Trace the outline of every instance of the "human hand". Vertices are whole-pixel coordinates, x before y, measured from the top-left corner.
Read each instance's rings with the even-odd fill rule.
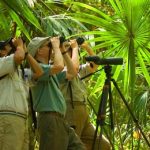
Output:
[[[78,50],[78,44],[76,40],[77,39],[72,39],[74,40],[70,40],[70,45],[72,49],[77,48]]]
[[[68,51],[68,50],[70,47],[70,42],[66,41],[64,42],[60,45],[60,49],[62,53],[66,51]]]
[[[20,37],[18,38],[13,38],[12,41],[13,45],[17,48],[18,47],[22,47],[23,49],[23,41]]]
[[[60,45],[60,42],[59,37],[52,37],[50,40],[50,41],[52,45],[53,50],[54,49],[58,49]]]

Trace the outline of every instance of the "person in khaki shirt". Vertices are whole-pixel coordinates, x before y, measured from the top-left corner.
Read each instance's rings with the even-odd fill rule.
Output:
[[[67,105],[66,120],[68,121],[69,125],[73,127],[80,138],[85,145],[87,149],[88,150],[92,150],[92,146],[94,138],[95,128],[91,122],[90,123],[89,113],[86,106],[87,94],[87,92],[85,87],[83,83],[80,79],[80,78],[85,76],[93,72],[97,69],[98,66],[92,62],[81,65],[79,65],[79,59],[78,52],[79,48],[76,40],[71,40],[70,42],[70,46],[68,46],[68,52],[71,58],[74,65],[74,67],[76,71],[76,76],[70,80],[71,79],[65,78],[63,78],[60,82],[60,87],[66,101]],[[110,150],[110,144],[107,139],[103,136],[100,142],[99,141],[99,137],[97,137],[95,146],[95,150]],[[83,42],[85,43],[82,43],[81,47],[85,49],[87,53],[91,56],[95,54],[90,47],[87,42]],[[62,73],[66,71],[67,73],[67,70],[63,70]]]
[[[12,38],[5,41],[0,41],[0,149],[3,150],[28,150],[28,143],[26,140],[27,133],[27,129],[26,122],[28,114],[28,105],[27,101],[28,93],[28,85],[24,79],[24,75],[26,75],[26,79],[30,80],[32,78],[36,81],[37,77],[41,76],[43,72],[41,68],[31,55],[26,51],[26,47],[21,38]],[[19,66],[25,59],[28,61],[32,69],[24,69],[21,71]]]

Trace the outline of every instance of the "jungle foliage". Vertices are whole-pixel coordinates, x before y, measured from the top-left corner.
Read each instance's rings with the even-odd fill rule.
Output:
[[[150,141],[150,109],[149,111],[150,103],[150,56],[150,1],[148,0],[74,0],[13,0],[9,1],[5,0],[0,0],[0,33],[1,31],[0,39],[3,40],[13,36],[23,36],[27,43],[28,43],[30,39],[36,36],[53,36],[57,35],[64,36],[68,39],[72,37],[84,37],[87,42],[89,43],[100,58],[107,58],[111,57],[115,58],[119,57],[123,58],[123,65],[112,65],[112,78],[116,81],[131,109],[133,113],[136,117],[144,132],[148,140]],[[112,142],[113,136],[115,142],[112,144],[115,149],[141,149],[145,150],[149,148],[147,143],[143,138],[139,130],[135,124],[131,116],[116,90],[112,85],[113,104],[114,132],[110,130],[110,118],[109,120],[110,109],[108,104],[106,111],[106,119],[105,134],[109,135],[108,137]],[[90,107],[92,119],[94,110],[97,113],[101,99],[102,90],[106,76],[104,70],[104,65],[99,65],[99,71],[92,75],[90,80],[85,80],[88,86],[87,89],[89,92],[89,98],[90,106],[92,105],[93,109]],[[86,54],[83,49],[80,52],[81,61],[85,62],[84,57]],[[93,121],[95,124],[95,119]]]

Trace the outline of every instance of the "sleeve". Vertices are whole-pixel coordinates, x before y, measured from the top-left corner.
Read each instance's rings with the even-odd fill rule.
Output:
[[[80,78],[81,78],[91,73],[89,72],[88,68],[88,64],[82,64],[81,66],[80,64],[79,74]]]
[[[14,54],[12,54],[12,55],[4,57],[1,57],[0,60],[0,77],[4,75],[9,74],[15,71],[15,65],[14,58]]]
[[[59,82],[59,83],[66,79],[66,70],[62,70],[64,71],[60,72],[57,74],[56,75]]]
[[[37,81],[45,81],[49,80],[50,72],[51,66],[50,65],[42,64],[41,65],[41,66],[43,70],[44,73],[43,74]]]

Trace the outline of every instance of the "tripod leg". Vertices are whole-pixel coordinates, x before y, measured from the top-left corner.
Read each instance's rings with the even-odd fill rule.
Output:
[[[98,128],[99,124],[101,126],[105,125],[104,124],[106,112],[106,108],[107,100],[109,92],[109,89],[110,81],[111,80],[107,79],[106,78],[105,83],[103,87],[102,95],[99,108],[97,116],[96,124],[96,128],[95,132],[92,146],[92,150],[94,150],[95,146],[95,142],[97,137]]]
[[[96,126],[95,134],[94,132],[94,137],[92,145],[92,150],[96,149],[95,148],[95,142],[97,137],[98,127],[98,123]]]
[[[132,117],[134,122],[140,131],[148,146],[150,147],[150,144],[143,131],[142,130],[142,129],[139,124],[137,119],[136,119],[129,106],[125,98],[121,92],[117,84],[113,78],[112,80],[111,80],[116,88],[122,99],[129,112]]]
[[[113,112],[112,99],[113,99],[112,96],[111,89],[111,85],[108,87],[110,87],[109,90],[109,103],[110,111],[110,115],[111,127],[112,131],[114,128],[113,116]],[[110,82],[110,84],[111,84],[111,83]]]
[[[110,86],[109,91],[109,101],[110,115],[110,122],[112,134],[113,138],[112,141],[113,145],[112,143],[113,146],[115,144],[114,131],[114,126],[113,113],[113,99],[111,89],[111,83],[110,81],[110,85],[109,88]],[[112,149],[115,149],[113,147],[112,145]]]

